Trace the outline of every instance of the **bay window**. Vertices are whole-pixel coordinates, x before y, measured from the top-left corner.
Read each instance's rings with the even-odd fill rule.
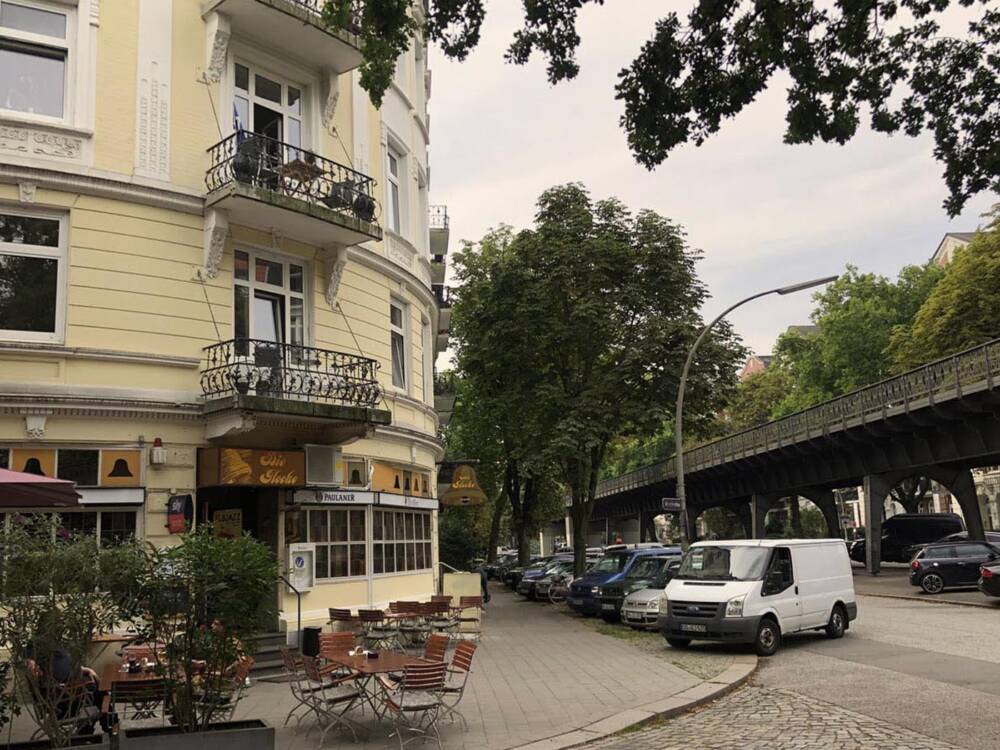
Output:
[[[39,341],[57,341],[61,339],[64,315],[65,239],[62,219],[9,212],[0,208],[0,338]]]
[[[431,513],[424,511],[404,511],[374,510],[373,515],[373,574],[393,573],[424,570],[432,568],[431,535]]]
[[[68,13],[64,6],[27,0],[0,0],[0,110],[59,120],[66,119],[69,43]]]

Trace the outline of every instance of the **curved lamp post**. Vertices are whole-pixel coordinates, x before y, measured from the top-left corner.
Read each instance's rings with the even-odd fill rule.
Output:
[[[688,373],[699,345],[712,328],[733,310],[755,299],[772,294],[785,295],[833,282],[839,277],[835,275],[769,290],[755,294],[736,303],[727,308],[702,329],[689,352],[680,379],[676,404],[675,423],[675,444],[676,490],[680,508],[680,520],[682,547],[685,551],[690,543],[688,532],[688,519],[685,489],[682,424],[684,396]]]

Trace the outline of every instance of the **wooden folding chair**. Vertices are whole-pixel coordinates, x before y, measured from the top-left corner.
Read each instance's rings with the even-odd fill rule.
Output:
[[[440,750],[441,744],[438,728],[438,723],[442,710],[441,693],[445,683],[446,667],[444,663],[423,663],[404,667],[402,679],[395,684],[388,680],[379,680],[387,692],[384,699],[387,713],[392,717],[394,728],[390,737],[397,736],[401,750],[407,743],[418,739],[423,741],[430,737],[434,738]],[[405,731],[414,736],[404,742],[403,737]]]
[[[464,717],[456,708],[462,700],[471,670],[472,660],[478,644],[472,642],[464,641],[457,644],[451,663],[448,669],[448,678],[442,690],[442,709],[454,721],[455,715],[459,718],[467,732],[468,726]]]

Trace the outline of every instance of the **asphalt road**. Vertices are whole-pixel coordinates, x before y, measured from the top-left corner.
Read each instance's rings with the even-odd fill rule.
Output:
[[[781,653],[764,661],[754,681],[760,687],[792,691],[971,750],[1000,747],[1000,613],[991,608],[968,607],[925,600],[902,600],[859,595],[859,617],[843,640],[827,640],[822,634],[788,637]]]

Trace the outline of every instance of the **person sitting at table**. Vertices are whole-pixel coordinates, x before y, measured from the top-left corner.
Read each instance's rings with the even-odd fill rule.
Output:
[[[39,637],[29,647],[29,656],[25,662],[26,671],[45,689],[62,688],[74,683],[84,682],[94,707],[100,708],[108,692],[100,690],[99,678],[94,670],[75,661],[64,647],[59,646],[49,647]],[[99,718],[105,732],[109,731],[111,723],[108,717],[102,713],[81,713],[81,706],[78,701],[71,701],[68,697],[60,700],[55,707],[58,718],[63,719],[79,714],[81,719],[76,734],[89,735],[94,733],[96,724]]]

